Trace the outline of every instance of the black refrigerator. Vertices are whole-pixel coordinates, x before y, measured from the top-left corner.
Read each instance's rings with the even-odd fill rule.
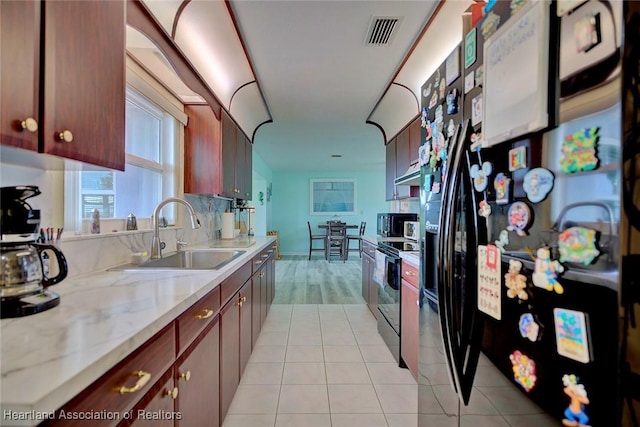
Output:
[[[426,219],[423,226],[418,397],[418,426],[597,426],[638,425],[634,409],[640,393],[638,348],[640,344],[635,312],[640,296],[636,286],[640,247],[640,193],[635,190],[636,142],[640,142],[640,86],[638,46],[638,5],[634,2],[589,1],[585,2],[489,2],[482,20],[465,36],[459,68],[462,85],[461,117],[440,171],[422,168],[422,217],[439,219],[430,231]],[[442,176],[437,198],[432,195],[437,175]],[[427,118],[433,108],[423,97]]]

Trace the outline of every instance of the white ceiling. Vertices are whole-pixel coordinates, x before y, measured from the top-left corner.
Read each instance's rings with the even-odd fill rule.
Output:
[[[388,140],[420,112],[418,103],[420,86],[462,38],[462,13],[471,5],[471,0],[448,0],[440,9],[424,36],[419,38],[439,2],[430,0],[322,0],[234,0],[230,2],[231,14],[224,2],[217,0],[197,0],[186,2],[171,0],[145,0],[146,5],[169,34],[175,29],[174,40],[248,136],[253,137],[254,150],[273,171],[379,171],[384,169],[385,157],[384,138],[379,128],[366,122],[371,120],[383,128]],[[371,46],[364,42],[372,17],[401,17],[390,44],[384,46]],[[145,50],[128,32],[128,51],[140,61]],[[169,68],[157,61],[144,65],[163,81]],[[188,88],[165,84],[185,102],[194,99]]]

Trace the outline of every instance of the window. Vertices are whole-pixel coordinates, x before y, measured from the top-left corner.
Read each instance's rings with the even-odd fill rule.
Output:
[[[310,210],[312,215],[356,214],[356,179],[312,179],[310,182]]]
[[[180,125],[177,119],[131,87],[127,87],[126,98],[125,141],[126,149],[125,172],[100,169],[85,164],[78,166],[73,172],[68,169],[65,175],[65,227],[74,230],[87,230],[89,221],[95,208],[99,211],[101,219],[126,218],[130,213],[142,219],[151,217],[155,206],[164,198],[177,194],[175,161]],[[175,223],[175,206],[169,206],[162,212],[170,223]]]

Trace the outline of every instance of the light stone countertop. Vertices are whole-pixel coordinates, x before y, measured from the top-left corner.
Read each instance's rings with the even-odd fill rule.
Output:
[[[49,289],[61,296],[59,306],[34,315],[0,321],[0,367],[1,371],[0,400],[0,425],[36,425],[40,421],[9,421],[5,411],[32,412],[49,412],[57,409],[105,373],[218,285],[232,273],[275,240],[275,236],[255,237],[255,244],[239,248],[247,252],[219,270],[209,272],[197,271],[137,272],[115,271],[103,271],[67,279]],[[211,247],[207,243],[199,247]]]

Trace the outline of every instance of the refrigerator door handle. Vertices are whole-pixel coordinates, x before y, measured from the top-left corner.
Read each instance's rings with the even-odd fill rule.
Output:
[[[450,153],[451,169],[444,186],[443,203],[440,221],[441,238],[439,242],[438,277],[439,311],[445,352],[452,383],[462,402],[468,404],[472,388],[480,351],[480,342],[482,335],[482,320],[476,308],[478,297],[468,297],[478,291],[475,283],[476,259],[471,255],[475,253],[478,241],[478,225],[475,204],[475,194],[470,182],[468,170],[470,161],[469,156],[465,151],[465,143],[470,132],[470,123],[466,121],[457,141]],[[466,196],[464,200],[465,206],[460,206],[465,217],[466,228],[457,232],[466,234],[460,237],[460,257],[456,260],[456,203],[460,201],[457,197],[461,185]],[[463,268],[465,277],[456,277],[456,266]],[[463,299],[460,286],[466,286],[465,293],[467,297]],[[464,244],[472,249],[464,252]]]

